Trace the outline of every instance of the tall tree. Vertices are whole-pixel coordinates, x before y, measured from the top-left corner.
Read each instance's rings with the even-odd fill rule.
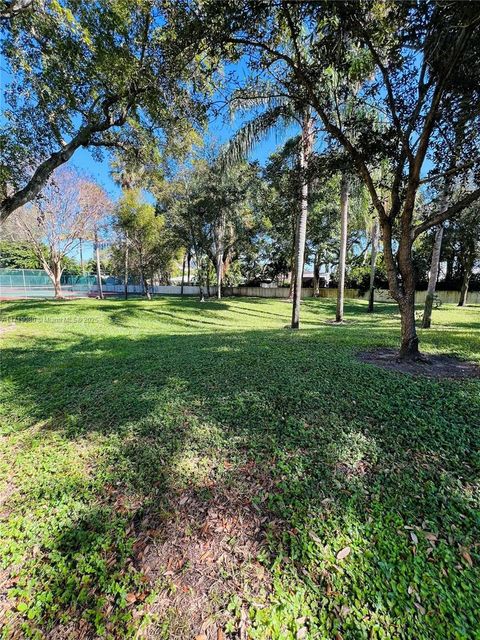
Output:
[[[109,216],[112,212],[112,204],[106,193],[102,187],[90,180],[83,179],[79,186],[79,205],[85,214],[94,222],[92,232],[90,238],[87,237],[79,238],[79,242],[80,248],[82,240],[89,239],[93,241],[95,257],[97,282],[98,291],[100,299],[104,298],[102,283],[100,252],[100,245],[102,241],[102,231],[107,232],[109,225]]]
[[[269,105],[266,109],[238,131],[228,145],[223,155],[223,160],[235,159],[251,150],[256,143],[281,124],[287,126],[297,122],[301,129],[301,134],[298,141],[298,164],[300,180],[300,186],[298,194],[297,212],[294,221],[294,241],[293,245],[290,296],[292,300],[292,313],[291,328],[298,329],[300,320],[300,308],[304,263],[307,221],[308,215],[310,169],[309,164],[314,142],[314,122],[308,107],[304,106],[298,98],[294,99],[286,94],[279,95],[272,84],[260,84],[237,92],[232,103],[253,106],[260,104]]]
[[[115,208],[114,225],[120,233],[119,247],[115,247],[115,252],[122,255],[124,261],[126,247],[124,241],[125,235],[128,234],[128,251],[129,269],[131,273],[135,265],[142,287],[143,293],[150,301],[155,275],[167,272],[178,249],[178,245],[172,241],[171,235],[166,231],[164,217],[157,213],[154,206],[143,201],[139,190],[126,190]]]
[[[292,308],[292,312],[291,329],[298,329],[300,322],[300,308],[303,280],[303,274],[305,259],[305,251],[307,224],[309,197],[309,162],[313,147],[313,122],[308,111],[303,114],[302,125],[302,131],[300,143],[300,160],[299,164],[300,168],[301,185],[300,196],[300,211],[298,216],[295,240],[295,273],[291,275],[294,277],[294,296]]]
[[[164,212],[168,223],[174,232],[182,241],[187,250],[192,246],[197,268],[200,269],[201,288],[203,286],[203,271],[208,276],[208,268],[205,262],[205,257],[210,261],[215,270],[217,289],[217,297],[220,298],[224,278],[230,264],[239,251],[252,226],[252,205],[257,179],[258,167],[242,162],[226,167],[219,164],[215,158],[209,160],[201,158],[194,161],[190,170],[184,172],[166,186],[163,196],[159,198],[157,209]]]

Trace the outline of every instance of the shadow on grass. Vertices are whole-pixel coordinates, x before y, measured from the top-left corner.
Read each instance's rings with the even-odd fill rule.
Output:
[[[2,365],[6,374],[5,407],[25,416],[24,428],[41,421],[46,425],[22,444],[39,453],[42,441],[56,433],[62,447],[94,439],[100,453],[86,476],[66,480],[48,469],[49,457],[37,459],[48,468],[30,482],[23,518],[45,517],[46,525],[31,540],[22,579],[14,584],[14,595],[26,607],[24,615],[11,621],[58,633],[85,626],[85,633],[126,637],[154,582],[162,595],[157,635],[174,638],[196,633],[203,621],[191,603],[202,602],[203,612],[215,618],[205,630],[212,638],[216,624],[242,625],[242,613],[227,613],[232,593],[253,610],[251,623],[264,638],[276,614],[281,617],[285,637],[296,637],[296,622],[306,611],[312,635],[316,629],[354,638],[378,625],[393,637],[472,637],[478,601],[478,566],[461,555],[479,538],[471,494],[477,480],[480,397],[476,382],[440,382],[388,373],[355,361],[354,350],[378,344],[377,334],[361,324],[355,327],[323,328],[304,332],[258,331],[151,336],[30,340],[24,347],[2,350]],[[236,514],[221,508],[230,502],[238,516],[242,507],[259,519],[250,538],[254,551],[226,570],[216,604],[209,601],[210,582],[202,575],[202,557],[212,546],[227,549],[236,544],[217,540],[207,526],[212,511],[224,513],[221,527]],[[237,584],[234,579],[243,566],[254,567],[260,554],[266,594],[258,608],[259,591],[251,588],[251,573]],[[167,570],[168,549],[174,557],[188,556],[197,573],[180,563]],[[116,323],[121,323],[115,303],[99,307]],[[248,467],[256,491],[238,490]],[[342,563],[335,558],[338,550],[349,545],[352,557]],[[194,594],[189,600],[174,597],[181,585]],[[128,319],[146,311],[129,308],[123,312]],[[57,512],[63,502],[69,511],[62,519]]]

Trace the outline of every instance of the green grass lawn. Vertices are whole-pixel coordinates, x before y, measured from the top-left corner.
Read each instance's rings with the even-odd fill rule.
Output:
[[[345,326],[325,324],[334,314],[334,301],[309,299],[302,306],[302,330],[285,330],[291,307],[283,301],[238,298],[203,304],[190,299],[166,298],[151,301],[10,302],[3,305],[0,489],[0,538],[2,542],[0,616],[5,638],[150,638],[355,639],[359,638],[480,639],[480,529],[479,490],[480,380],[438,381],[383,370],[356,360],[355,352],[371,347],[399,345],[399,319],[392,305],[381,305],[371,317],[362,302],[348,302]],[[434,313],[432,330],[419,332],[423,352],[442,352],[480,361],[480,307],[460,309],[445,305]]]

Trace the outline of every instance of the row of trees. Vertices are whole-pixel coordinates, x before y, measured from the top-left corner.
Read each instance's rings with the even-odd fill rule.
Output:
[[[477,3],[457,2],[407,3],[364,2],[293,2],[279,0],[256,3],[225,0],[219,13],[217,0],[101,0],[80,4],[71,0],[45,3],[11,3],[3,18],[7,29],[2,48],[12,71],[12,82],[7,92],[7,130],[3,135],[5,154],[0,174],[2,189],[0,208],[2,219],[38,195],[56,168],[65,162],[81,147],[119,150],[127,161],[142,169],[144,180],[152,179],[151,167],[170,169],[169,158],[177,158],[191,146],[211,107],[223,97],[231,109],[256,109],[256,115],[213,170],[222,177],[266,131],[288,122],[298,122],[301,133],[297,147],[300,184],[295,204],[294,283],[300,283],[315,181],[339,176],[340,224],[339,284],[347,251],[351,193],[358,181],[369,196],[381,234],[388,286],[400,310],[402,332],[401,357],[419,357],[414,302],[416,282],[414,248],[421,235],[457,218],[480,198],[478,136],[480,71],[477,62],[480,51],[480,9]],[[220,220],[210,233],[218,281],[230,252],[229,239],[238,233]],[[208,201],[188,182],[183,198],[204,207]],[[299,286],[293,291],[292,327],[299,326]],[[342,320],[341,286],[337,319]],[[372,239],[378,232],[375,220],[371,227]],[[224,74],[225,64],[234,71]]]
[[[86,273],[74,260],[85,252],[85,242],[94,243],[94,255],[87,267],[87,273],[97,274],[101,295],[101,272],[127,282],[140,282],[144,293],[150,299],[154,283],[168,283],[182,272],[182,283],[190,283],[192,274],[204,295],[210,284],[216,283],[219,299],[224,284],[273,282],[289,284],[292,301],[294,296],[296,246],[302,173],[298,155],[299,138],[293,138],[271,156],[263,169],[256,163],[238,162],[227,169],[221,167],[220,158],[210,151],[207,157],[195,159],[188,167],[168,180],[160,175],[155,181],[156,205],[146,202],[139,187],[142,177],[126,180],[121,198],[115,204],[95,181],[72,170],[58,170],[37,203],[21,208],[3,227],[2,266],[22,268],[43,268],[51,277],[57,297],[61,296],[61,275]],[[388,286],[387,277],[376,217],[366,192],[359,181],[350,180],[347,233],[341,234],[339,193],[345,181],[341,174],[330,171],[331,176],[309,181],[308,222],[305,234],[305,263],[313,266],[313,291],[318,296],[320,265],[328,266],[332,284],[340,291],[339,283],[365,291]],[[469,280],[479,256],[480,221],[472,205],[454,222],[441,226],[443,242],[439,247],[439,232],[428,233],[416,244],[413,256],[417,282],[426,286],[428,276],[436,284],[440,263],[446,265],[442,286],[461,289],[460,304],[465,302]],[[337,321],[343,317],[342,300],[339,296]],[[428,320],[432,310],[427,296]],[[100,253],[99,248],[105,245],[109,248]],[[373,295],[368,309],[373,310]]]

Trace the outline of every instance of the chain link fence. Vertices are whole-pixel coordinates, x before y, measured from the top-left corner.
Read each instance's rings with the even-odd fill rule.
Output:
[[[53,284],[46,272],[42,270],[32,269],[12,269],[0,268],[0,298],[45,298],[54,297],[55,294]],[[62,294],[66,297],[80,297],[87,296],[92,292],[96,290],[96,276],[78,276],[66,275],[61,277]]]

